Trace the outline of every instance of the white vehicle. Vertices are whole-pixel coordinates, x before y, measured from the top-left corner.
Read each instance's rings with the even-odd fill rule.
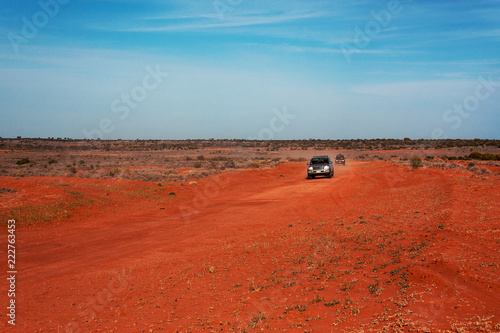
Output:
[[[327,156],[314,156],[308,164],[307,173],[309,179],[314,178],[317,176],[326,176],[330,178],[334,177],[334,169],[332,160]]]

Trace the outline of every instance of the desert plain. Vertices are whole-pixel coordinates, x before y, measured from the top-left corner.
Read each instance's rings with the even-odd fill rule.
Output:
[[[160,141],[156,140],[113,141],[56,139],[0,139],[0,195],[2,278],[0,285],[1,332],[251,332],[263,331],[294,332],[500,332],[500,190],[500,142],[496,140],[308,140],[286,141],[205,140]],[[8,324],[7,220],[16,220],[16,325]],[[346,157],[346,166],[336,165],[334,178],[306,179],[306,164],[313,155],[329,155],[332,159],[340,152]]]

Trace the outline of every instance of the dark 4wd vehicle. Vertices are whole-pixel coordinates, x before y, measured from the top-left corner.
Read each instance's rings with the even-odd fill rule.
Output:
[[[308,164],[307,175],[308,175],[308,179],[313,178],[320,175],[326,176],[330,178],[334,177],[334,169],[332,160],[327,156],[314,156]]]
[[[345,158],[343,154],[339,154],[336,156],[335,163],[337,164],[341,164],[345,166]]]

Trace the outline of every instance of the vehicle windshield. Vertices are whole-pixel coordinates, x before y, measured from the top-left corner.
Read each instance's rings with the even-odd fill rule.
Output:
[[[328,164],[328,160],[325,158],[313,158],[312,160],[311,158],[311,163],[309,164]]]

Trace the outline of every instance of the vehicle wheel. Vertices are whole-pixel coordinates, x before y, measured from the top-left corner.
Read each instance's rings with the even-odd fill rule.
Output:
[[[314,179],[316,177],[313,175],[311,175],[311,178]]]
[[[307,177],[307,179],[311,179],[312,178],[309,174]]]

